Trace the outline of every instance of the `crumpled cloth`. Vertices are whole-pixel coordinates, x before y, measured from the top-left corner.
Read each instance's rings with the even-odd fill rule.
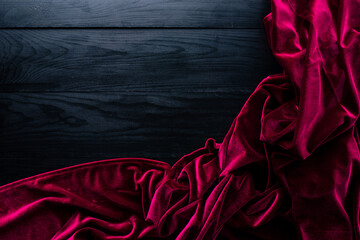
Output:
[[[264,18],[269,43],[276,59],[282,66],[285,72],[265,78],[249,98],[234,121],[221,144],[209,138],[204,147],[184,156],[173,166],[155,160],[132,158],[104,160],[75,166],[46,173],[11,183],[0,187],[0,239],[77,239],[240,239],[312,239],[341,240],[360,239],[359,209],[360,205],[359,173],[360,161],[358,124],[359,110],[360,60],[360,0],[272,0],[272,12]]]

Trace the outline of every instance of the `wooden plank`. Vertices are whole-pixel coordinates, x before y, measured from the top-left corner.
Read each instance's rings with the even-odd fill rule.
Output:
[[[190,91],[211,91],[237,87],[242,88],[254,88],[260,80],[272,73],[280,73],[281,69],[274,59],[267,43],[264,30],[198,30],[192,29],[180,30],[176,29],[160,30],[150,30],[1,30],[0,35],[0,91],[116,91],[153,90],[167,91],[179,89]]]
[[[76,0],[57,1],[47,0],[2,0],[0,3],[0,27],[213,27],[220,28],[224,27],[229,28],[262,28],[263,24],[262,20],[270,11],[270,1],[264,0],[252,0],[248,1],[228,0],[199,0],[195,1],[163,0],[93,0],[84,0],[80,1]]]
[[[204,145],[207,138],[213,137],[217,142],[221,142],[251,91],[239,91],[216,93],[178,92],[124,92],[82,93],[6,93],[0,94],[0,185],[5,183],[47,171],[86,162],[104,159],[123,157],[140,157],[156,159],[172,164],[182,156]]]

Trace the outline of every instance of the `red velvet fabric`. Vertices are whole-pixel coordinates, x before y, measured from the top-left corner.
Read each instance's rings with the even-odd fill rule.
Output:
[[[264,20],[271,48],[276,58],[284,69],[284,73],[267,77],[259,85],[239,113],[221,144],[209,138],[204,147],[183,157],[172,167],[165,163],[153,160],[132,158],[107,160],[84,164],[39,175],[0,187],[0,239],[134,239],[138,238],[149,239],[159,238],[172,239],[315,239],[338,240],[360,239],[359,222],[360,198],[359,164],[360,158],[357,120],[359,116],[360,54],[360,0],[272,0],[272,11]]]

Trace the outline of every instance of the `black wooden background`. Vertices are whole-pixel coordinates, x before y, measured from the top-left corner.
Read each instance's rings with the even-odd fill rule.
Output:
[[[270,12],[270,0],[54,0],[0,0],[0,185],[43,172],[90,161],[123,157],[141,157],[161,160],[172,164],[183,155],[203,146],[207,138],[213,137],[217,142],[221,142],[235,117],[250,94],[264,77],[282,71],[272,56],[263,27],[263,17]]]

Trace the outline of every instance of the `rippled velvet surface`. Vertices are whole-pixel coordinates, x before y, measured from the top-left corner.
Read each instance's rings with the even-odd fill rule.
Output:
[[[284,69],[284,73],[267,77],[258,86],[234,121],[222,144],[209,138],[204,147],[182,157],[173,167],[159,161],[133,158],[107,160],[80,165],[43,174],[0,187],[0,239],[132,239],[136,238],[195,239],[335,239],[360,239],[359,209],[360,205],[359,178],[359,142],[357,121],[359,114],[360,59],[359,55],[360,21],[360,2],[356,0],[335,1],[331,0],[272,0],[272,13],[264,19],[270,45],[276,58]]]

